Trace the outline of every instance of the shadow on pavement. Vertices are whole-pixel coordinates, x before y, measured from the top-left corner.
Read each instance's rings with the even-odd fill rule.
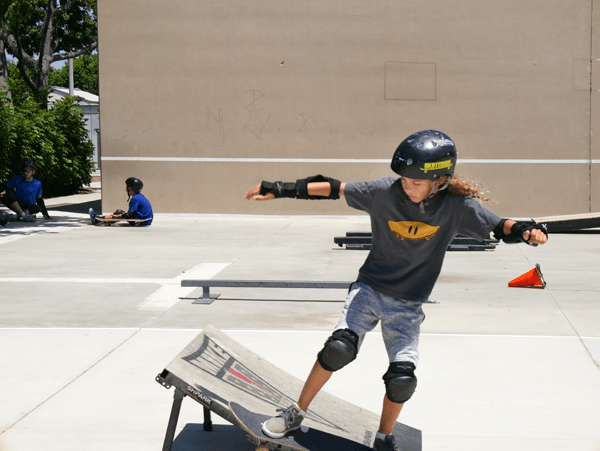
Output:
[[[85,224],[89,224],[89,218],[80,218],[53,216],[51,220],[47,220],[39,217],[39,215],[35,222],[22,222],[10,221],[4,226],[0,228],[0,237],[20,235],[25,236],[37,233],[52,233],[52,229],[56,228],[75,227],[79,227]]]
[[[176,437],[173,442],[172,451],[229,451],[233,450],[240,451],[253,451],[257,448],[245,439],[245,433],[238,428],[232,425],[214,425],[212,431],[208,432],[203,430],[203,424],[188,423]]]
[[[55,211],[59,211],[73,213],[88,213],[89,208],[93,208],[97,212],[101,212],[101,201],[99,198],[98,200],[90,201],[79,203],[70,203],[60,204],[48,207],[48,210]]]

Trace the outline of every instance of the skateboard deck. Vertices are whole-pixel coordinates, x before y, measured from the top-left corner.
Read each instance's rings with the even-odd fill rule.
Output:
[[[324,432],[301,425],[300,429],[292,432],[280,439],[275,439],[264,435],[261,429],[262,424],[271,417],[268,415],[264,415],[253,412],[234,402],[229,402],[230,411],[238,422],[236,425],[251,437],[250,441],[254,443],[258,448],[265,447],[269,449],[296,451],[369,451],[371,448],[359,443]]]
[[[128,219],[118,218],[110,219],[102,218],[96,215],[95,220],[99,222],[104,223],[105,226],[110,226],[116,223],[122,222],[126,222],[134,226],[139,226],[144,223],[149,221],[150,219],[151,218],[143,219]]]
[[[275,415],[276,409],[293,404],[301,392],[304,382],[272,364],[212,326],[208,326],[171,361],[156,380],[167,388],[173,385],[191,398],[236,426],[241,424],[236,415],[246,418],[244,411],[260,413],[263,419]],[[372,446],[381,416],[321,390],[312,402],[302,427],[362,445],[368,448]],[[404,451],[421,451],[421,431],[397,422],[394,432],[397,445]],[[321,449],[299,447],[296,449]],[[381,364],[387,368],[387,361]],[[262,434],[259,427],[257,434]],[[361,396],[358,388],[357,396]]]

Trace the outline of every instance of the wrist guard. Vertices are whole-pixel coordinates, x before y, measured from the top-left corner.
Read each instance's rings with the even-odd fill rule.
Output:
[[[331,199],[335,200],[340,198],[339,193],[341,185],[340,181],[329,177],[325,177],[321,175],[317,175],[304,179],[300,179],[296,181],[298,192],[297,198],[300,199],[320,200],[327,199]],[[308,194],[308,183],[317,183],[319,182],[328,182],[331,187],[330,195],[328,197],[318,196],[312,196]]]
[[[530,232],[535,229],[540,230],[547,236],[548,236],[546,224],[538,224],[532,223],[516,222],[511,228],[510,234],[504,234],[504,224],[507,219],[502,219],[493,231],[495,239],[501,240],[508,244],[525,243],[529,244],[529,241],[524,239],[523,235],[526,231]],[[537,246],[537,244],[533,244],[532,246]]]
[[[286,183],[279,181],[272,183],[273,182],[262,181],[260,189],[260,195],[264,195],[268,193],[273,193],[275,196],[275,198],[295,198],[297,190],[296,183]]]
[[[134,211],[130,211],[122,213],[121,217],[124,219],[135,219],[136,214],[135,213]]]

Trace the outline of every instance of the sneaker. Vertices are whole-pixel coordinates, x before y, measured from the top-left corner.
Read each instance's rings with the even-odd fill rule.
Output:
[[[7,217],[8,221],[15,222],[13,221],[18,221],[19,219],[18,215],[14,214],[7,214]]]
[[[262,430],[264,434],[272,438],[276,438],[277,439],[282,438],[289,432],[299,429],[300,425],[304,418],[300,413],[299,409],[295,406],[291,406],[285,409],[278,409],[275,411],[280,412],[277,416],[271,418],[262,424]]]
[[[5,226],[7,223],[9,219],[9,215],[4,212],[5,211],[0,211],[0,224],[1,226]]]
[[[93,208],[90,208],[89,211],[89,213],[92,225],[96,225],[99,221],[96,218],[97,214],[94,212]]]
[[[20,217],[21,221],[26,222],[35,222],[36,218],[35,214],[28,214],[24,212],[22,212]]]
[[[385,440],[377,438],[374,443],[373,450],[376,451],[400,451],[398,447],[396,446],[395,441],[395,437],[392,435],[386,435]]]

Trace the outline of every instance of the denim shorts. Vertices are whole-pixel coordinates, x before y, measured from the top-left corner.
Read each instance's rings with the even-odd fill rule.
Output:
[[[378,322],[381,321],[383,338],[390,362],[413,362],[417,367],[419,356],[418,349],[420,326],[425,317],[422,308],[422,302],[398,300],[375,291],[367,285],[358,282],[353,284],[347,298],[339,321],[336,330],[349,328],[359,336],[358,348],[360,349],[366,333],[374,329]]]

